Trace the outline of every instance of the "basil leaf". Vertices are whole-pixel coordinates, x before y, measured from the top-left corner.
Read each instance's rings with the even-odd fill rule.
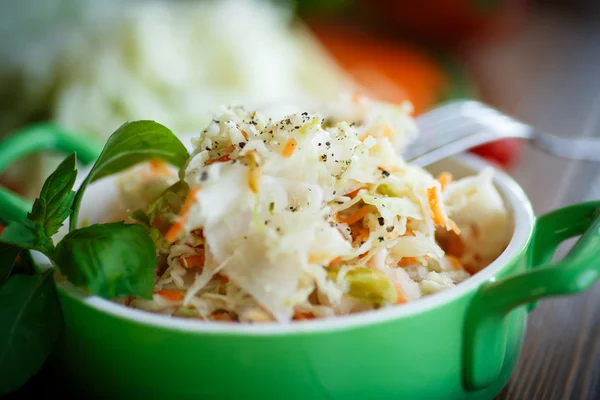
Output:
[[[75,196],[72,215],[70,219],[70,230],[73,231],[77,227],[78,213],[81,200],[88,184],[102,178],[122,171],[140,162],[153,159],[159,159],[180,168],[184,166],[189,157],[187,149],[169,129],[153,121],[135,121],[126,123],[119,128],[111,135],[97,161],[77,192]]]
[[[20,247],[7,244],[3,243],[0,243],[0,286],[8,279],[12,271],[16,261],[16,259],[22,249]]]
[[[139,223],[145,227],[145,228],[150,229],[152,226],[151,219],[150,221],[150,216],[144,211],[140,209],[139,209],[131,213],[129,217],[133,220]]]
[[[47,237],[42,226],[28,219],[18,222],[11,222],[3,231],[0,235],[0,242],[7,244],[11,244],[23,248],[37,250],[47,255],[51,255],[54,247],[51,239]]]
[[[85,287],[93,293],[108,298],[133,295],[147,298],[151,298],[154,282],[154,271],[157,261],[155,246],[146,229],[142,225],[118,223],[99,224],[78,229],[65,236],[57,246],[55,260],[61,271],[72,283]]]
[[[0,289],[0,395],[6,394],[20,387],[39,370],[55,345],[62,327],[62,316],[56,291],[53,281],[53,270],[48,270],[38,276],[20,275],[12,276]]]
[[[76,156],[73,154],[66,158],[46,180],[39,196],[35,201],[33,205],[32,210],[28,215],[28,219],[43,226],[46,236],[50,237],[57,233],[60,228],[71,212],[71,208],[75,194],[72,190],[77,175],[76,164]]]

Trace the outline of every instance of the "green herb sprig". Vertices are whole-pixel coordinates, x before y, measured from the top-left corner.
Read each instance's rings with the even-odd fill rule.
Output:
[[[99,157],[77,192],[72,191],[77,175],[75,154],[68,156],[48,178],[26,218],[9,224],[0,235],[0,395],[16,390],[38,371],[53,349],[62,328],[62,317],[53,278],[55,268],[73,284],[86,288],[89,292],[108,298],[132,295],[151,299],[156,265],[156,247],[149,230],[140,224],[109,223],[77,228],[80,204],[87,186],[100,179],[120,172],[141,162],[159,159],[181,169],[188,160],[189,154],[185,147],[169,129],[153,121],[135,121],[126,123],[111,135]],[[45,271],[35,271],[29,275],[15,270],[15,262],[19,254],[29,250],[41,252],[51,260],[55,267]],[[70,217],[69,232],[55,245],[52,238],[63,225]]]

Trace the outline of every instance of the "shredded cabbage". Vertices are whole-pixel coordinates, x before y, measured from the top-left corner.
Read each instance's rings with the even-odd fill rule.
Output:
[[[183,317],[243,322],[286,321],[341,315],[405,303],[435,292],[454,287],[499,254],[507,242],[507,216],[503,201],[493,185],[490,172],[444,184],[423,169],[406,164],[398,153],[417,133],[408,107],[378,103],[364,97],[346,96],[320,115],[301,111],[276,120],[240,107],[224,107],[193,142],[195,148],[182,174],[191,191],[183,202],[190,205],[187,213],[154,211],[158,218],[171,221],[163,233],[169,244],[158,251],[167,259],[157,270],[156,292],[152,301],[132,300],[131,306]],[[136,185],[143,193],[149,185],[138,179],[125,178],[126,197]],[[489,249],[472,237],[475,230],[477,234],[491,235],[494,244]],[[165,300],[161,294],[166,290],[180,293],[179,300]],[[138,196],[133,198],[144,208],[145,204]]]

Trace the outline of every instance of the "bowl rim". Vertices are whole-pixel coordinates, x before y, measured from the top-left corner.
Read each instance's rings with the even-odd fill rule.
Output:
[[[372,311],[328,318],[286,323],[247,324],[190,320],[163,315],[128,307],[95,295],[89,295],[66,280],[56,283],[59,291],[90,308],[114,317],[153,328],[202,334],[251,335],[256,336],[327,332],[363,327],[388,322],[423,313],[452,302],[472,292],[486,282],[495,280],[495,275],[510,264],[512,260],[525,249],[533,233],[535,218],[531,204],[523,190],[510,176],[479,157],[471,154],[462,154],[451,159],[461,165],[478,172],[490,166],[494,169],[494,182],[513,213],[514,225],[513,235],[507,247],[499,257],[477,274],[451,290],[442,291],[402,306],[390,307]],[[32,252],[33,260],[42,268],[50,266],[50,262],[42,253]]]

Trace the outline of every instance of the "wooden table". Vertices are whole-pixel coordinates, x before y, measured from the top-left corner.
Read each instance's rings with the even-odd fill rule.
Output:
[[[599,20],[567,19],[551,14],[540,14],[519,34],[504,44],[471,50],[466,57],[480,85],[482,98],[502,110],[542,129],[561,135],[600,136],[600,24]],[[552,400],[557,399],[600,400],[600,284],[583,294],[543,301],[530,316],[523,350],[514,377],[496,399]],[[521,160],[510,172],[527,192],[537,215],[570,203],[600,199],[600,163],[570,161],[553,157],[527,146]],[[559,249],[558,256],[568,248],[566,244]]]

